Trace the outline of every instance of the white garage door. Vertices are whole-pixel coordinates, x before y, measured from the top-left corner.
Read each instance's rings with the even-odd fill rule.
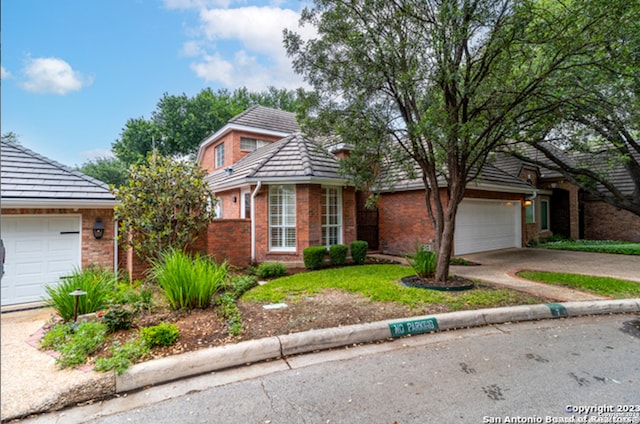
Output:
[[[5,273],[2,279],[1,290],[1,302],[2,306],[29,302],[40,301],[45,294],[44,285],[58,282],[61,276],[69,275],[75,268],[80,266],[80,216],[1,216],[1,234],[6,250]]]
[[[521,212],[520,201],[504,201],[473,199],[465,199],[460,203],[456,219],[455,240],[455,255],[494,250],[513,247],[521,247]]]

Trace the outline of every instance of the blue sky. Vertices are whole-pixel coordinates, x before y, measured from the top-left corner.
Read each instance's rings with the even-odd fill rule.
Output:
[[[12,131],[17,134],[22,145],[68,166],[80,165],[88,160],[107,155],[129,118],[149,118],[163,93],[195,95],[205,87],[234,89],[245,86],[252,91],[260,91],[270,86],[292,89],[303,85],[302,77],[294,74],[282,46],[282,28],[288,27],[308,35],[308,30],[296,28],[303,1],[209,0],[3,0],[1,14],[1,133]]]

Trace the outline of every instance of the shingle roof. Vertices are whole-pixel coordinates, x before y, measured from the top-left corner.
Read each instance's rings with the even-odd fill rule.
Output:
[[[3,206],[26,201],[35,202],[42,201],[44,205],[56,202],[86,203],[93,207],[97,204],[106,206],[117,204],[115,198],[105,183],[71,169],[61,164],[36,153],[29,149],[9,140],[2,139],[0,164],[1,176],[1,195]]]
[[[290,134],[299,131],[295,113],[267,107],[259,105],[255,105],[245,110],[245,111],[229,120],[227,124],[232,124],[245,126],[263,130],[275,131]]]
[[[500,191],[500,187],[506,191],[526,193],[532,192],[534,187],[521,179],[513,176],[494,166],[490,165],[485,165],[482,169],[482,171],[474,180],[467,184],[467,189],[480,188],[490,185],[493,190]],[[387,171],[389,174],[380,180],[386,182],[379,188],[384,191],[391,190],[405,190],[424,189],[424,184],[421,177],[421,172],[418,165],[414,163],[413,168],[413,176],[406,168],[406,166],[390,166]],[[439,178],[438,183],[440,187],[446,187],[446,180],[443,178]],[[390,184],[390,188],[385,186]]]
[[[636,187],[629,173],[616,157],[616,151],[602,151],[595,153],[574,153],[568,154],[547,143],[546,148],[553,150],[555,155],[571,166],[590,169],[604,174],[608,180],[625,196],[632,196]],[[506,152],[501,152],[495,155],[495,166],[516,177],[524,165],[528,163],[513,156]],[[542,153],[530,145],[519,146],[519,153],[548,166],[553,167],[558,167]],[[532,164],[528,164],[539,169],[541,178],[550,181],[563,178],[563,174],[555,170]],[[607,190],[599,184],[595,187],[603,192]]]
[[[345,179],[340,175],[338,159],[316,143],[300,133],[295,133],[278,141],[258,149],[237,162],[231,167],[220,170],[206,177],[213,191],[218,191],[256,181],[284,181],[322,179],[334,179],[342,183]]]

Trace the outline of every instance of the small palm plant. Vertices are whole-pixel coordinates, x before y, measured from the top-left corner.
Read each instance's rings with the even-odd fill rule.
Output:
[[[406,257],[409,264],[414,270],[418,276],[424,279],[434,278],[437,265],[437,257],[434,252],[426,250],[423,245],[418,245],[414,254]]]

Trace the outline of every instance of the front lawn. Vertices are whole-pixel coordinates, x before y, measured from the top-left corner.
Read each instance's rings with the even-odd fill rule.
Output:
[[[365,265],[335,268],[303,273],[272,280],[245,293],[241,300],[268,303],[276,303],[303,298],[331,289],[341,290],[354,294],[361,294],[371,301],[392,302],[413,308],[429,305],[438,304],[447,310],[473,309],[522,304],[544,303],[546,299],[507,289],[481,285],[472,290],[459,292],[445,292],[406,287],[397,282],[403,277],[415,274],[410,267],[399,265]]]
[[[536,271],[521,271],[516,274],[522,278],[545,283],[570,287],[578,290],[590,292],[598,295],[616,298],[631,298],[640,297],[640,283],[631,281],[615,279],[616,278],[590,276],[577,274],[559,273]]]
[[[640,243],[627,242],[621,241],[585,240],[579,240],[575,241],[569,240],[563,240],[544,243],[535,246],[539,248],[563,250],[582,251],[586,252],[605,253],[631,255],[640,255]]]

